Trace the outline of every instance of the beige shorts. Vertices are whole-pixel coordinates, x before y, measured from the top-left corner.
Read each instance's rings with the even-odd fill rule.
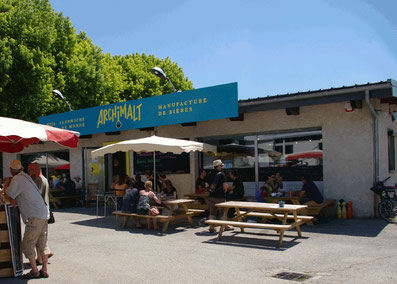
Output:
[[[24,236],[22,241],[21,246],[22,251],[28,259],[34,257],[35,257],[35,247],[37,247],[40,254],[50,254],[50,250],[48,246],[48,220],[34,217],[32,217],[27,220],[25,230]]]
[[[217,202],[218,203],[221,203],[225,201],[225,198],[209,197],[209,214],[215,216],[218,209],[220,215],[220,219],[221,217],[222,219],[224,210],[225,209],[216,207]]]

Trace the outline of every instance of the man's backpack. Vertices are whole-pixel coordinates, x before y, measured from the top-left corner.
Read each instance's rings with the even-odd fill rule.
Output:
[[[222,173],[223,172],[218,172],[210,185],[209,188],[210,193],[215,193],[221,190],[223,189],[219,187],[217,189],[218,180],[219,182],[219,177]]]

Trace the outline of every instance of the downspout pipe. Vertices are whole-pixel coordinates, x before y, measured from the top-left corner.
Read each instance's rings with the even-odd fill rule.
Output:
[[[374,133],[373,137],[374,149],[374,166],[375,170],[374,175],[374,181],[377,182],[379,181],[379,138],[378,119],[378,115],[374,107],[371,103],[370,98],[370,94],[369,90],[365,90],[365,100],[370,110],[371,114],[373,118],[373,123]]]

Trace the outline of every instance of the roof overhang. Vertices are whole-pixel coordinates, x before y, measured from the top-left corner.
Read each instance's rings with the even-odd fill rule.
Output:
[[[380,98],[384,102],[397,103],[397,82],[391,79],[377,83],[362,85],[357,85],[349,87],[345,87],[334,89],[320,90],[316,91],[292,94],[281,95],[255,99],[243,100],[239,101],[239,112],[244,113],[269,110],[282,109],[295,107],[325,104],[349,101],[361,100],[365,99],[365,91],[369,90],[370,98]]]

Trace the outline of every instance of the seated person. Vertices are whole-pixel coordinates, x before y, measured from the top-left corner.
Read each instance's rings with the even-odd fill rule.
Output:
[[[152,171],[150,170],[146,170],[145,173],[146,181],[151,181],[153,186],[154,182],[155,184],[154,180],[154,176]],[[156,175],[156,193],[157,193],[161,192],[161,188],[159,180],[160,180],[158,175]]]
[[[272,202],[271,195],[274,192],[273,187],[274,187],[273,180],[272,176],[268,176],[266,181],[264,185],[260,188],[260,190],[256,192],[256,198],[258,202]]]
[[[161,204],[161,202],[157,197],[153,191],[153,186],[151,181],[147,181],[145,184],[145,190],[142,190],[138,193],[140,194],[139,201],[137,207],[137,213],[141,215],[150,215],[152,214],[150,210],[151,208],[150,203],[150,199],[153,199],[157,204]],[[148,227],[148,229],[151,229],[151,223],[153,223],[153,229],[157,231],[157,221],[155,218],[151,218],[147,221]],[[141,227],[141,223],[137,222],[135,227]]]
[[[62,192],[62,196],[71,196],[76,195],[76,186],[74,181],[72,181],[69,174],[66,174],[65,177],[63,184],[64,191]],[[61,206],[64,207],[71,207],[76,205],[76,200],[74,199],[62,199],[61,202]]]
[[[315,183],[312,181],[306,176],[305,175],[302,179],[303,185],[301,191],[300,191],[298,196],[301,198],[300,201],[307,205],[316,205],[323,202],[323,197],[321,193]]]
[[[127,185],[128,177],[125,175],[120,175],[118,179],[118,181],[114,188],[116,196],[117,195],[123,196],[125,194],[125,190],[130,187]]]
[[[142,176],[137,174],[135,177],[135,184],[136,188],[140,191],[140,190],[144,190],[145,189],[144,184],[144,182],[142,182],[141,177]]]
[[[201,169],[199,173],[199,177],[196,180],[195,189],[196,193],[200,194],[206,191],[207,189],[207,188],[206,184],[205,179],[207,175],[207,171],[203,169]]]
[[[119,176],[117,175],[115,176],[114,177],[112,184],[111,182],[110,189],[111,191],[115,191],[116,184],[117,184],[119,180]]]
[[[269,191],[267,187],[264,186],[260,188],[256,193],[256,198],[257,202],[267,202],[266,200],[268,199],[269,195]]]
[[[278,172],[274,175],[272,175],[274,187],[274,190],[278,192],[281,189],[283,189],[283,184],[282,180],[283,180],[279,172]]]
[[[163,189],[162,194],[166,196],[173,197],[175,199],[177,199],[177,193],[176,189],[172,184],[172,182],[168,179],[167,179],[163,181],[164,186]]]
[[[160,192],[163,192],[165,187],[165,182],[167,179],[166,175],[164,173],[160,173],[158,177],[158,181],[157,179],[159,190],[160,188]]]
[[[267,188],[269,192],[269,197],[272,193],[276,193],[277,191],[274,184],[274,177],[273,175],[269,175],[264,185],[264,187],[266,187]]]
[[[78,175],[76,178],[75,176],[76,192],[78,194],[83,194],[83,181]]]
[[[135,183],[133,182],[132,181],[131,186],[132,188],[126,190],[125,195],[124,195],[122,204],[121,209],[122,212],[132,213],[136,213],[139,199],[139,192],[137,188],[135,187]]]
[[[126,182],[127,186],[127,190],[128,189],[136,188],[135,183],[135,182],[134,178],[130,177],[127,176]]]
[[[68,175],[65,175],[65,181],[63,183],[64,192],[63,193],[64,196],[68,196],[75,195],[76,193],[76,187],[75,182],[71,180],[70,175],[66,174]]]

